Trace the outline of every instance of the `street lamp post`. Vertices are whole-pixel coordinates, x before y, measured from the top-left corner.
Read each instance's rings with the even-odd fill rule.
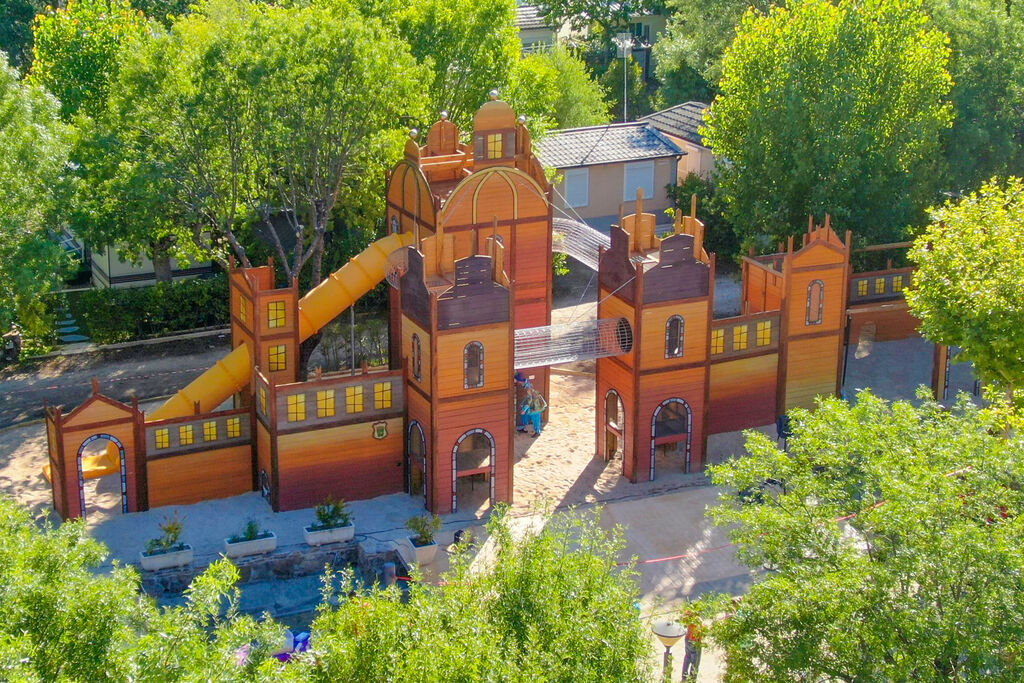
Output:
[[[665,619],[657,621],[651,626],[654,633],[665,647],[663,662],[663,679],[667,676],[671,676],[671,649],[683,636],[686,632],[686,627],[680,623],[674,620]]]
[[[620,55],[623,59],[623,122],[628,122],[628,62],[631,52],[633,37],[631,33],[627,32],[617,34],[615,41],[619,48]]]

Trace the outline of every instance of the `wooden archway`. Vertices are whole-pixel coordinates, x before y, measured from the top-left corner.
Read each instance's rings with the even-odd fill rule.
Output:
[[[684,472],[690,472],[691,446],[693,423],[692,412],[688,403],[680,398],[670,398],[663,401],[654,411],[651,424],[650,473],[650,480],[653,481],[655,477],[656,446],[682,442],[685,439],[685,449]],[[685,417],[685,424],[682,429],[676,429],[674,425],[659,424],[663,411],[670,407],[679,410],[678,417]],[[663,428],[659,434],[659,426]]]

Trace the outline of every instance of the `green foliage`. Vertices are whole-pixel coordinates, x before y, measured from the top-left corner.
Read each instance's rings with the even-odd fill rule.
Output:
[[[414,545],[421,546],[428,545],[434,542],[434,537],[437,531],[441,530],[442,520],[435,514],[425,514],[411,518],[405,523],[406,528],[413,532],[415,535],[412,539]]]
[[[6,52],[11,66],[23,72],[27,70],[31,63],[32,55],[32,23],[37,15],[46,9],[47,3],[42,0],[4,0],[0,5],[0,49]]]
[[[256,540],[264,537],[268,537],[269,533],[261,528],[255,519],[249,519],[246,523],[241,533],[227,538],[228,543],[237,543]]]
[[[68,296],[70,308],[84,333],[97,343],[103,344],[121,342],[217,325],[226,325],[230,319],[226,276],[220,275],[209,279],[195,279],[158,284],[142,288],[95,288]]]
[[[689,101],[710,102],[715,93],[715,88],[690,62],[691,57],[687,54],[684,38],[690,35],[686,30],[671,23],[659,41],[654,44],[652,51],[654,57],[655,75],[659,85],[655,95],[654,109],[659,110]]]
[[[4,57],[0,54],[0,330],[6,331],[16,319],[29,336],[43,337],[50,328],[43,315],[42,298],[59,285],[62,273],[71,262],[49,234],[51,228],[58,229],[61,223],[56,201],[60,197],[68,151],[68,130],[59,118],[57,101],[40,87],[20,80],[16,71],[8,66]]]
[[[720,259],[734,259],[740,255],[740,244],[732,224],[725,216],[725,208],[713,182],[691,172],[677,184],[667,188],[677,210],[689,215],[692,195],[697,195],[697,218],[703,222],[705,227],[704,238],[704,248],[709,254],[715,252]]]
[[[604,43],[609,45],[616,32],[626,30],[632,17],[660,9],[663,3],[659,0],[624,0],[620,2],[608,2],[604,0],[542,0],[536,3],[541,16],[545,18],[550,26],[559,27],[567,23],[573,31],[582,31],[586,29],[595,32]]]
[[[711,638],[724,649],[729,681],[786,681],[801,680],[880,681],[1021,680],[1024,674],[1021,616],[1024,612],[1024,580],[1019,569],[1024,543],[1024,442],[997,436],[1006,415],[974,408],[966,395],[952,411],[926,400],[920,407],[907,402],[888,403],[864,391],[852,405],[834,398],[820,399],[816,411],[791,410],[793,429],[786,454],[762,433],[747,432],[748,455],[710,468],[713,483],[726,489],[711,514],[716,524],[729,528],[740,560],[755,570],[769,566],[737,607],[721,599],[708,599],[703,605],[706,617],[730,616],[712,625]],[[766,479],[776,480],[756,504],[740,493],[762,486]]]
[[[518,61],[507,99],[516,111],[528,117],[528,122],[540,120],[544,127],[569,128],[599,125],[609,122],[608,107],[604,87],[594,80],[585,62],[561,43],[546,51],[533,53]]]
[[[348,505],[345,500],[328,497],[323,501],[315,506],[315,514],[318,521],[310,526],[314,530],[322,530],[348,526],[352,523],[352,512],[348,509]]]
[[[931,210],[932,224],[917,240],[910,256],[917,266],[906,296],[912,311],[921,321],[921,333],[932,342],[962,347],[961,358],[971,361],[982,379],[998,386],[1011,397],[1024,386],[1024,260],[1024,241],[1020,238],[1024,223],[1024,180],[1011,178],[1003,184],[994,179],[976,193]]]
[[[653,112],[648,89],[648,85],[643,76],[643,71],[636,59],[630,56],[629,62],[627,83],[623,83],[623,69],[624,59],[613,59],[608,68],[598,79],[607,94],[608,110],[608,117],[615,121],[621,121],[623,112],[623,90],[625,85],[627,93],[627,113],[630,121]]]
[[[93,117],[105,107],[107,94],[116,75],[119,54],[128,44],[141,38],[146,29],[145,18],[125,0],[69,0],[65,8],[50,9],[37,17],[33,26],[34,40],[34,58],[29,76],[30,81],[46,88],[60,100],[62,116],[68,121],[79,111]]]
[[[568,275],[570,271],[568,263],[568,258],[566,254],[559,252],[554,252],[552,255],[552,271],[554,276],[561,276]]]
[[[791,9],[773,8],[768,15],[747,12],[724,62],[720,93],[705,118],[703,134],[718,157],[729,161],[720,168],[719,186],[729,217],[744,236],[766,234],[777,240],[801,232],[809,215],[831,214],[837,225],[850,229],[863,241],[898,242],[906,225],[917,223],[935,190],[934,160],[939,149],[939,133],[951,123],[951,109],[944,99],[952,84],[946,68],[949,53],[945,36],[928,20],[918,0],[871,0],[867,2],[808,0]]]
[[[160,524],[161,536],[148,540],[145,545],[145,552],[150,555],[159,554],[181,550],[184,546],[180,541],[184,528],[184,520],[180,519],[177,511],[175,511],[173,516],[167,517]]]

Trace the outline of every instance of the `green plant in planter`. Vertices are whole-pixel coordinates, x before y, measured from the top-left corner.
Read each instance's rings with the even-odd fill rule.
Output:
[[[328,497],[314,508],[317,520],[309,529],[317,531],[348,526],[352,523],[352,513],[348,508],[348,504],[342,499],[335,499],[332,497]]]
[[[246,524],[241,534],[231,536],[228,540],[229,543],[235,543],[247,541],[252,541],[269,535],[269,532],[262,530],[256,520],[250,519]]]
[[[441,519],[437,514],[427,515],[426,514],[410,518],[406,523],[405,527],[416,535],[412,537],[412,541],[415,546],[424,546],[433,543],[435,533],[441,529],[442,523]]]
[[[184,544],[179,541],[183,532],[183,520],[179,518],[177,510],[172,516],[166,518],[159,526],[162,533],[160,537],[148,540],[145,545],[145,551],[147,555],[154,555],[177,551],[184,549]]]

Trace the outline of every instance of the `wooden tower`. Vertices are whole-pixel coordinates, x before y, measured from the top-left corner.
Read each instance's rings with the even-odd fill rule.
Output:
[[[635,483],[655,478],[659,452],[677,451],[683,470],[694,472],[702,469],[706,438],[705,409],[707,403],[709,326],[712,315],[714,266],[703,250],[703,225],[692,215],[676,221],[674,233],[660,240],[654,233],[655,215],[643,212],[642,193],[638,193],[636,214],[625,216],[611,230],[611,248],[600,256],[598,318],[623,317],[634,331],[633,349],[625,355],[597,359],[597,450],[606,460],[622,450],[623,474]]]

